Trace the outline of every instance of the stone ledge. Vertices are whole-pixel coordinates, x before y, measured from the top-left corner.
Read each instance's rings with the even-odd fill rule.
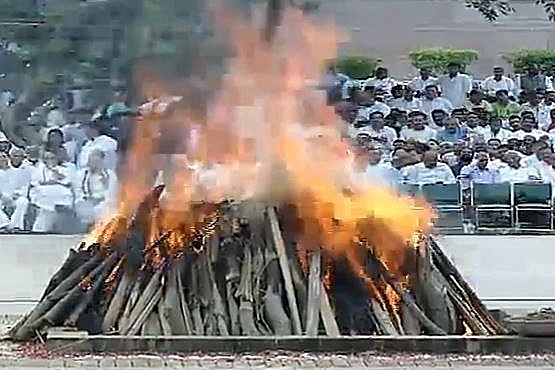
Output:
[[[357,353],[373,351],[382,353],[393,352],[403,352],[441,354],[455,353],[472,354],[507,354],[505,355],[551,353],[555,352],[555,337],[545,337],[529,338],[514,336],[415,336],[393,337],[380,336],[330,337],[305,337],[301,336],[279,337],[214,337],[192,336],[84,336],[80,334],[73,335],[65,333],[61,335],[50,335],[47,339],[47,349],[62,353],[67,352],[105,353],[130,352],[187,353],[193,352],[214,353],[254,353],[266,351],[296,351],[318,353]]]

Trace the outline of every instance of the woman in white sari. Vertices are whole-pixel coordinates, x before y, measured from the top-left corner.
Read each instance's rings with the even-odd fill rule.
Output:
[[[72,207],[74,201],[75,167],[64,163],[56,153],[45,151],[43,154],[42,163],[39,163],[32,176],[30,194],[31,203],[37,206],[38,210],[36,218],[33,227],[33,231],[38,232],[48,232],[52,231],[56,220],[58,207]]]

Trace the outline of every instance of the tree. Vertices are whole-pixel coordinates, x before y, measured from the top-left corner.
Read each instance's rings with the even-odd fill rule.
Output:
[[[466,0],[466,3],[469,8],[473,8],[477,10],[489,21],[495,21],[501,16],[507,15],[514,12],[516,10],[511,6],[509,1],[501,0]],[[555,0],[530,0],[535,2],[536,5],[543,6],[549,20],[555,21]]]

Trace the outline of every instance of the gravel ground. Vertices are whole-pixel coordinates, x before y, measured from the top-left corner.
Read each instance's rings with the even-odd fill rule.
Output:
[[[95,355],[77,354],[59,354],[54,351],[49,352],[41,343],[17,344],[6,341],[0,341],[0,367],[11,368],[63,368],[67,367],[94,368],[161,368],[165,367],[189,369],[198,368],[224,368],[229,369],[278,367],[283,370],[291,368],[324,368],[328,369],[347,368],[387,369],[392,368],[468,368],[483,368],[510,367],[514,369],[522,369],[526,367],[543,368],[555,367],[555,354],[515,356],[491,355],[448,355],[442,356],[426,354],[408,353],[391,354],[365,353],[354,355],[322,354],[282,352],[267,352],[255,354],[182,354],[164,355],[140,353]],[[21,316],[0,316],[0,335],[5,335],[10,328],[19,320]]]
[[[41,344],[16,345],[5,342],[0,344],[0,367],[15,368],[19,366],[109,368],[113,367],[158,368],[168,367],[179,368],[224,368],[228,369],[251,368],[324,368],[328,369],[343,368],[365,368],[370,369],[403,368],[430,368],[506,367],[522,369],[528,367],[555,367],[555,354],[543,355],[509,356],[495,355],[454,355],[438,356],[426,354],[413,354],[409,353],[391,354],[365,353],[354,355],[320,354],[281,352],[269,352],[254,354],[177,354],[169,355],[147,354],[115,354],[99,355],[69,354],[60,355],[49,351]]]

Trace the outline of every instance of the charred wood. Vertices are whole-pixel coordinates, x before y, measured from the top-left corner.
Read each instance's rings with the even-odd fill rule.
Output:
[[[273,207],[268,207],[267,212],[268,220],[270,224],[270,228],[272,235],[272,239],[274,247],[278,256],[279,265],[281,270],[283,280],[288,304],[291,317],[292,328],[295,335],[302,335],[302,330],[299,312],[290,269],[289,264],[289,259],[286,253],[286,250],[277,218],[275,210]]]
[[[401,299],[406,308],[417,318],[430,334],[435,335],[444,335],[447,333],[427,317],[427,316],[417,304],[414,299],[391,275],[379,259],[373,253],[369,253],[379,268],[379,273]]]
[[[12,339],[18,341],[31,339],[35,335],[34,330],[38,329],[33,324],[46,313],[75,286],[96,266],[101,262],[102,258],[101,254],[96,254],[96,255],[71,273],[71,274],[58,285],[38,303],[28,316],[25,321],[16,331],[10,334]]]
[[[311,253],[309,260],[310,262],[308,289],[308,294],[306,306],[306,334],[310,336],[316,336],[318,332],[321,295],[321,256],[320,251],[315,251]]]

